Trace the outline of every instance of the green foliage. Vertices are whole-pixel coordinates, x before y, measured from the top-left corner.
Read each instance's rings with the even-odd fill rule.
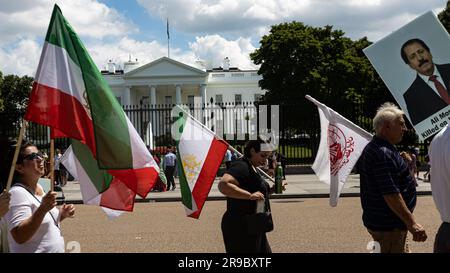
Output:
[[[367,106],[351,113],[354,118],[367,117],[372,117],[377,107],[382,103],[388,101],[396,102],[364,54],[362,50],[372,43],[365,38],[354,41],[344,36],[344,32],[340,30],[333,30],[333,26],[317,27],[312,27],[296,21],[272,26],[270,34],[264,36],[260,42],[261,46],[250,55],[254,63],[261,66],[258,73],[263,76],[259,83],[262,88],[268,91],[263,98],[263,103],[272,104],[290,104],[294,102],[303,106],[298,109],[298,115],[294,121],[299,121],[308,116],[315,107],[303,97],[308,94],[339,112],[355,108],[355,106],[363,104]],[[295,122],[291,125],[295,127]]]
[[[447,1],[447,4],[445,9],[440,13],[439,12],[438,18],[441,22],[447,31],[448,32],[450,33],[450,1]]]
[[[18,127],[18,123],[21,118],[26,107],[32,86],[33,78],[26,76],[20,77],[16,75],[8,75],[4,76],[0,71],[0,133],[3,135],[9,135],[14,136]]]
[[[0,112],[3,111],[4,107],[4,105],[2,95],[2,90],[1,86],[2,88],[3,78],[3,74],[0,70]]]
[[[20,111],[26,108],[32,85],[33,78],[26,76],[20,77],[16,75],[11,75],[3,76],[0,71],[0,112],[7,112],[9,113],[13,112]]]

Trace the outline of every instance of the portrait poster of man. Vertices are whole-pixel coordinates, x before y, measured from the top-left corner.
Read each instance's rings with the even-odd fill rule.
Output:
[[[364,52],[414,127],[421,140],[431,137],[450,122],[450,36],[439,21],[434,13],[429,11],[392,33],[366,48]]]

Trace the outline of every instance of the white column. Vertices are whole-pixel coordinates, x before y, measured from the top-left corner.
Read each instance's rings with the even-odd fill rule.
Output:
[[[176,104],[178,105],[182,103],[181,96],[181,87],[180,85],[176,85]]]
[[[125,86],[125,89],[123,95],[123,105],[130,105],[131,103],[131,86]]]
[[[155,105],[156,103],[156,87],[155,85],[151,85],[150,88],[150,103],[151,105]]]
[[[202,104],[206,105],[207,101],[206,90],[206,84],[200,84],[200,92],[202,99]]]
[[[202,105],[200,109],[203,109],[203,107],[205,107],[204,110],[202,112],[203,118],[202,116],[201,122],[207,126],[209,129],[210,127],[210,125],[208,117],[209,117],[209,112],[207,108],[206,109],[207,104],[206,89],[206,84],[200,84],[200,89],[201,99]]]

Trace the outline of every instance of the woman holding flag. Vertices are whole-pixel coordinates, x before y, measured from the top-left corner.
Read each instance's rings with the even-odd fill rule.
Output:
[[[43,176],[44,172],[44,157],[34,144],[28,143],[24,143],[20,148],[15,170],[13,184],[9,192],[11,194],[10,209],[5,216],[9,232],[8,237],[10,252],[17,252],[27,253],[38,252],[64,252],[64,239],[62,236],[60,228],[60,222],[66,218],[74,216],[75,210],[73,205],[64,205],[58,209],[56,206],[56,192],[50,191],[46,194],[38,183],[39,178]],[[14,147],[9,147],[12,152],[7,154],[12,154]]]
[[[254,214],[257,210],[257,203],[264,204],[262,210],[266,211],[270,209],[268,197],[271,192],[269,185],[258,173],[256,168],[265,164],[267,159],[272,152],[271,145],[260,139],[248,141],[244,149],[244,157],[231,163],[230,168],[226,170],[219,183],[218,187],[221,193],[227,196],[227,210],[223,216],[221,225],[224,242],[227,253],[271,253],[271,249],[265,232],[255,233],[247,229],[247,216]]]

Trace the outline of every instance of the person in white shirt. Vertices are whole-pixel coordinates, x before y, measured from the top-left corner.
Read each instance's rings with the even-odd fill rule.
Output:
[[[232,154],[230,150],[228,148],[224,156],[224,160],[226,167],[227,170],[230,166],[232,159]]]
[[[431,162],[432,159],[431,172],[431,186],[433,199],[441,217],[442,223],[436,235],[434,246],[434,253],[450,253],[450,128],[447,126],[439,132],[433,139],[430,145],[430,149],[429,153]]]
[[[42,153],[32,143],[27,143],[21,146],[18,159],[17,161],[13,185],[9,192],[11,196],[10,208],[5,217],[9,232],[8,236],[9,248],[10,252],[16,253],[53,252],[64,252],[64,238],[62,237],[60,223],[65,218],[74,216],[75,211],[74,206],[65,204],[59,208],[56,207],[56,192],[51,191],[44,193],[43,189],[38,183],[39,178],[44,174],[44,162]]]
[[[164,171],[165,175],[167,179],[167,190],[170,190],[171,184],[172,186],[172,191],[174,191],[176,187],[174,177],[174,175],[176,167],[176,155],[172,152],[174,151],[173,147],[169,146],[167,148],[167,153],[164,157],[163,163]]]

